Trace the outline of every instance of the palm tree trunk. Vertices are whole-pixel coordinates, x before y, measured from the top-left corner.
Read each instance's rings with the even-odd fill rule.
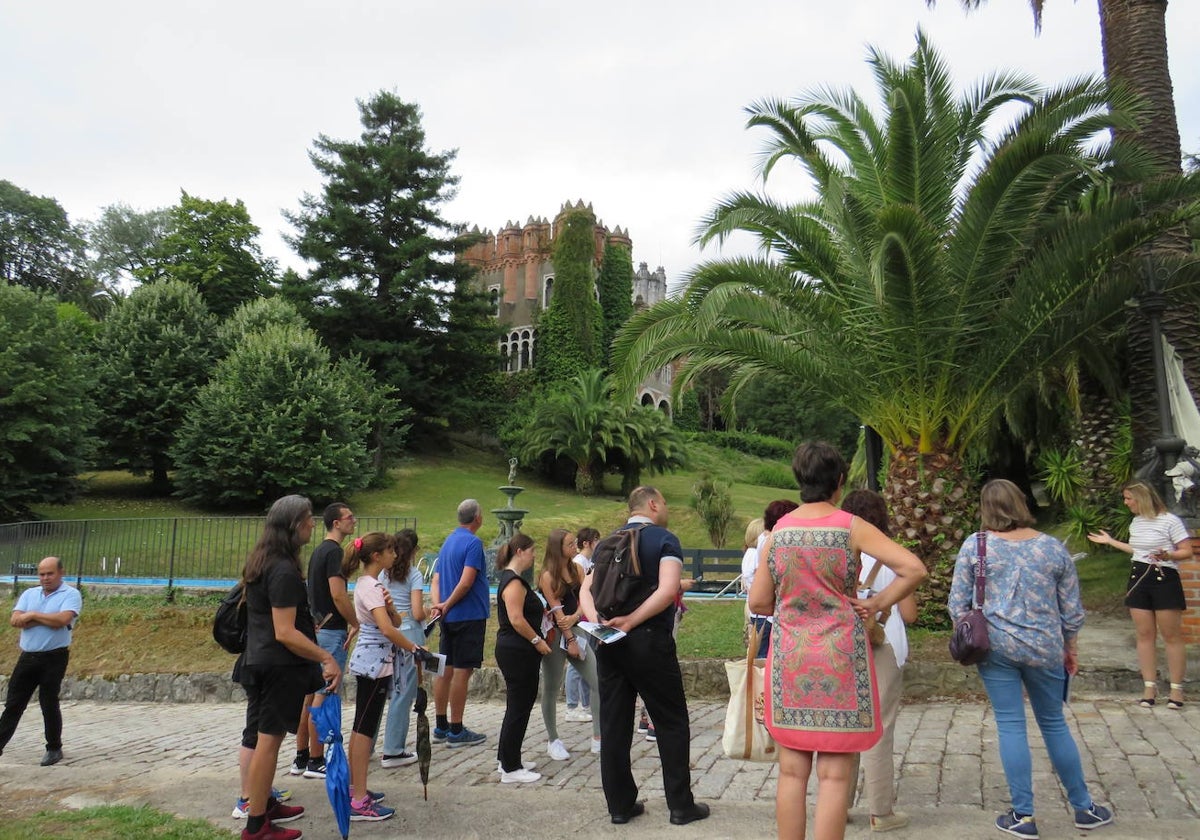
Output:
[[[922,455],[914,445],[893,448],[883,493],[891,511],[894,537],[920,557],[929,571],[929,577],[917,593],[920,625],[927,627],[948,626],[946,607],[955,558],[962,542],[975,524],[976,495],[961,459],[956,453],[940,448]]]
[[[1098,0],[1105,74],[1110,83],[1121,83],[1142,97],[1147,112],[1135,130],[1124,132],[1125,138],[1134,140],[1155,157],[1164,175],[1180,172],[1182,155],[1178,122],[1169,67],[1165,16],[1168,0]],[[1155,410],[1154,377],[1148,329],[1143,315],[1132,311],[1128,319],[1129,379],[1135,452],[1142,452],[1160,432],[1162,426]],[[1162,317],[1163,334],[1183,360],[1186,380],[1194,395],[1200,391],[1200,307],[1175,300]],[[1190,248],[1186,232],[1181,230],[1162,237],[1150,248],[1150,255],[1166,253],[1186,254]]]

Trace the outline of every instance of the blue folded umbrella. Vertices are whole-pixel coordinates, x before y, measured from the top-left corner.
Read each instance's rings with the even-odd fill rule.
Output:
[[[326,766],[325,785],[332,809],[343,840],[348,838],[350,827],[350,812],[351,808],[349,768],[347,758],[343,748],[341,705],[340,697],[336,694],[324,695],[322,706],[310,708],[310,714],[320,740],[326,745],[324,750]]]

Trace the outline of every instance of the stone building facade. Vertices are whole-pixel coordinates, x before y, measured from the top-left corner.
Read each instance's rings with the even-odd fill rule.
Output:
[[[511,221],[497,232],[475,229],[471,232],[482,237],[482,241],[460,254],[459,259],[476,268],[479,287],[489,293],[497,319],[506,331],[500,342],[503,369],[517,371],[534,367],[537,357],[537,317],[552,301],[555,275],[552,257],[553,245],[565,213],[577,209],[592,209],[580,200],[577,204],[565,203],[552,223],[545,218],[530,217],[522,227]],[[666,271],[660,266],[652,273],[643,261],[634,274],[632,294],[635,311],[652,306],[666,297]],[[642,405],[655,406],[668,413],[672,371],[665,367],[640,384],[636,397]],[[623,245],[632,253],[632,241],[627,231],[617,227],[611,230],[598,220],[595,226],[595,271],[597,275],[607,243]]]

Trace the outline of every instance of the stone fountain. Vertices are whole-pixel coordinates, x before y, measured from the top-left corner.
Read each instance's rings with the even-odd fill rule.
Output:
[[[498,488],[503,493],[507,496],[507,503],[505,507],[492,510],[500,522],[500,532],[493,545],[497,547],[509,541],[519,530],[528,510],[516,507],[514,503],[516,497],[526,488],[515,485],[516,475],[517,459],[512,457],[509,461],[509,470],[507,484]]]

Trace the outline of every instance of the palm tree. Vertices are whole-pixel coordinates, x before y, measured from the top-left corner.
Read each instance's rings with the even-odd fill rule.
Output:
[[[1128,273],[1106,270],[1164,227],[1196,214],[1200,180],[1164,179],[1145,186],[1140,205],[1108,186],[1115,177],[1139,177],[1151,163],[1136,148],[1100,136],[1112,126],[1129,124],[1132,101],[1119,95],[1110,111],[1106,85],[1087,79],[1046,91],[1025,76],[996,73],[956,97],[946,65],[920,31],[915,52],[901,65],[872,50],[870,57],[882,108],[878,117],[856,92],[822,89],[791,102],[765,101],[751,106],[749,124],[771,132],[760,166],[765,181],[782,161],[796,161],[814,181],[816,199],[792,204],[745,191],[724,199],[702,223],[699,243],[720,242],[738,230],[758,239],[761,256],[711,260],[695,268],[683,293],[633,317],[616,342],[614,370],[621,389],[631,389],[646,372],[678,360],[677,393],[707,369],[730,370],[732,388],[766,370],[808,383],[831,404],[842,406],[879,431],[891,451],[885,489],[900,533],[932,566],[965,535],[971,496],[963,458],[995,425],[1007,399],[1023,390],[1037,373],[1065,358],[1097,326],[1118,318],[1134,284]],[[984,129],[1001,108],[1018,114],[994,140]]]
[[[1116,136],[1139,143],[1154,158],[1153,174],[1170,175],[1180,173],[1183,156],[1169,65],[1166,26],[1167,0],[1097,0],[1105,76],[1110,85],[1131,91],[1141,98],[1142,117],[1133,125],[1115,127]],[[1138,449],[1158,430],[1153,386],[1154,378],[1148,332],[1143,316],[1133,311],[1128,319],[1129,363],[1128,377]],[[1185,375],[1194,394],[1200,391],[1200,311],[1194,301],[1176,301],[1162,314],[1163,333],[1179,353],[1185,364]],[[1190,241],[1184,230],[1167,231],[1154,245],[1156,257],[1168,262],[1189,253]],[[1029,0],[1036,30],[1040,30],[1044,0]],[[985,4],[988,0],[958,0],[963,9],[972,10]],[[937,0],[926,0],[928,6],[935,7]]]
[[[612,396],[610,385],[602,371],[591,369],[576,376],[538,405],[525,429],[522,455],[526,461],[537,461],[546,456],[568,458],[575,466],[575,487],[579,493],[590,495],[600,491],[601,477],[606,469],[619,469],[623,476],[622,491],[626,494],[638,485],[642,471],[661,472],[686,465],[686,456],[682,437],[662,414],[653,409],[629,404]]]

